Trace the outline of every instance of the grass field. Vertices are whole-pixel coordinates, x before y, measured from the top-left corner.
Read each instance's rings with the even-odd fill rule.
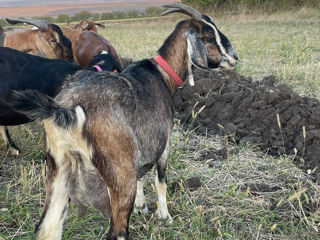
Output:
[[[168,192],[169,210],[175,221],[171,225],[159,220],[152,214],[147,216],[132,214],[130,222],[131,239],[181,239],[185,240],[216,239],[320,239],[320,186],[314,182],[309,172],[304,172],[293,165],[291,158],[287,156],[275,158],[262,153],[253,146],[234,144],[231,137],[227,143],[225,136],[197,136],[191,131],[184,131],[178,122],[175,124],[168,170]],[[240,61],[237,69],[242,75],[251,76],[255,81],[273,73],[281,82],[291,85],[299,94],[320,98],[320,15],[296,13],[292,15],[287,14],[268,17],[264,16],[219,18],[216,22],[222,32],[226,34],[239,53]],[[33,239],[35,226],[41,214],[44,202],[44,154],[42,148],[42,130],[38,122],[11,128],[12,137],[21,148],[22,154],[17,159],[6,153],[4,146],[0,141],[0,239]],[[107,22],[105,30],[100,30],[101,34],[111,41],[122,57],[132,58],[136,60],[155,56],[156,51],[175,26],[178,18],[177,19]],[[105,239],[109,221],[98,211],[91,209],[82,219],[78,219],[76,209],[72,207],[64,226],[63,239]],[[156,210],[156,195],[152,172],[146,178],[146,194],[148,207],[152,210]],[[202,186],[194,191],[182,186],[174,189],[171,183],[196,176],[201,179]],[[227,155],[216,160],[207,156],[223,148],[227,149]]]

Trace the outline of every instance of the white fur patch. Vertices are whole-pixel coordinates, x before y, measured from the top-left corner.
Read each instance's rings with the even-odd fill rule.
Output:
[[[143,190],[144,180],[144,178],[137,180],[137,191],[134,206],[134,213],[138,213],[139,209],[141,209],[143,214],[148,214],[148,207],[146,205],[145,198]]]
[[[0,126],[0,130],[3,140],[5,144],[6,146],[8,142],[8,141],[7,137],[5,133],[5,126]]]
[[[158,175],[156,173],[156,176],[155,183],[158,195],[158,201],[156,214],[157,214],[159,218],[164,219],[166,219],[170,222],[168,223],[172,223],[172,218],[168,211],[166,197],[166,193],[167,185],[164,183],[160,183],[158,179]]]
[[[220,49],[221,53],[225,56],[226,56],[230,63],[230,64],[234,66],[237,62],[237,60],[233,58],[235,57],[230,56],[228,52],[227,53],[227,49],[224,48],[221,42],[221,39],[219,33],[217,29],[212,23],[208,22],[203,19],[202,20],[202,21],[211,27],[214,31],[216,39],[216,41]],[[213,21],[213,20],[210,16],[211,21]],[[229,68],[231,67],[230,65]]]
[[[78,125],[77,127],[81,129],[82,129],[86,120],[86,117],[84,112],[82,108],[80,107],[82,106],[78,106],[75,108],[77,119],[77,125]]]
[[[187,76],[189,84],[191,85],[189,86],[193,86],[195,85],[192,71],[192,63],[190,59],[189,58],[188,67],[188,76]]]
[[[67,211],[64,212],[65,208],[68,204],[69,196],[67,186],[67,181],[68,175],[66,170],[66,166],[61,166],[62,168],[58,173],[58,174],[54,180],[55,181],[52,187],[52,192],[50,204],[48,207],[45,217],[42,222],[39,230],[36,237],[37,240],[52,239],[60,240],[62,236],[63,224],[64,219],[67,215]]]
[[[99,53],[101,54],[108,54],[108,52],[104,50]]]

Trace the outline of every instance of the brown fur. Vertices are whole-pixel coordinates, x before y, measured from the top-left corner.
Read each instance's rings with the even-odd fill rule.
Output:
[[[106,109],[104,112],[107,116],[101,117],[101,110],[98,116],[91,112],[85,130],[87,138],[89,138],[89,142],[93,142],[94,148],[93,164],[96,166],[108,187],[110,191],[110,197],[112,209],[112,218],[114,226],[113,231],[114,236],[110,237],[119,236],[122,232],[127,232],[129,217],[133,206],[136,189],[136,174],[135,165],[133,161],[134,157],[131,135],[128,129],[125,129],[112,119],[110,119],[110,115]]]
[[[44,57],[52,59],[64,59],[68,61],[73,60],[73,56],[71,50],[67,48],[64,44],[60,42],[60,38],[58,33],[53,30],[49,25],[47,30],[45,31],[26,29],[14,29],[6,32],[6,36],[4,40],[4,46],[12,48],[17,50],[35,55]]]
[[[70,39],[72,43],[73,53],[75,59],[78,64],[83,67],[87,67],[91,60],[103,50],[107,51],[110,49],[112,54],[122,67],[122,62],[115,49],[108,40],[107,40],[100,35],[94,32],[78,30],[74,30],[66,27],[61,27],[63,33]]]
[[[156,164],[157,170],[156,185],[159,203],[157,214],[160,218],[172,220],[167,207],[166,192],[166,169],[170,146],[170,137],[173,125],[173,108],[172,95],[176,92],[177,86],[173,79],[165,73],[155,61],[146,59],[135,63],[128,67],[119,75],[112,72],[94,73],[86,71],[80,71],[67,81],[54,101],[42,101],[43,108],[39,109],[39,99],[37,94],[22,93],[20,101],[33,103],[35,107],[27,107],[27,112],[44,116],[52,115],[45,122],[54,121],[55,124],[44,124],[53,141],[48,142],[48,151],[55,154],[54,158],[57,164],[71,161],[75,172],[80,175],[90,171],[92,165],[97,169],[106,186],[110,200],[111,212],[111,225],[107,236],[108,240],[128,239],[128,227],[129,219],[136,195],[137,177],[142,178]],[[158,52],[162,56],[181,78],[185,80],[189,71],[188,66],[189,62],[203,68],[212,69],[221,66],[234,66],[237,61],[237,54],[228,39],[217,31],[213,24],[210,28],[203,20],[188,19],[179,23],[173,32],[166,40]],[[139,193],[140,199],[139,206],[144,206],[144,198],[140,179]],[[203,34],[222,37],[225,45],[216,42],[213,37],[207,37]],[[198,64],[198,58],[203,59],[202,63],[207,63],[208,57],[211,65],[203,66]],[[62,210],[61,206],[63,201],[59,198],[56,205]],[[43,228],[49,228],[51,222],[47,221]],[[180,6],[185,5],[172,4],[173,9]],[[64,185],[58,181],[57,185],[64,189]],[[205,21],[211,21],[208,17],[204,16]],[[207,51],[205,46],[212,48]],[[55,112],[48,110],[55,108]]]
[[[81,20],[79,24],[77,24],[73,25],[68,23],[67,26],[73,29],[74,30],[86,30],[93,31],[97,33],[98,33],[98,30],[96,26],[98,26],[104,28],[106,27],[103,24],[94,22],[95,21],[87,20]]]

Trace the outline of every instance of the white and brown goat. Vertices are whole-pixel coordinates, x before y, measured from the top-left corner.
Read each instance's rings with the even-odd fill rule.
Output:
[[[30,117],[43,120],[46,133],[46,144],[48,172],[45,208],[36,229],[36,239],[61,239],[63,222],[67,214],[70,198],[82,211],[89,206],[93,206],[111,217],[111,225],[106,239],[129,239],[128,228],[130,215],[134,206],[147,212],[143,191],[143,177],[155,164],[157,168],[156,185],[159,203],[157,213],[160,218],[171,220],[166,201],[166,169],[170,146],[170,138],[173,125],[173,107],[172,98],[178,87],[191,73],[191,65],[204,69],[211,69],[220,67],[231,68],[237,64],[238,56],[228,39],[220,32],[211,18],[186,5],[176,3],[165,5],[168,9],[163,14],[180,12],[188,15],[192,18],[180,22],[158,51],[158,56],[153,60],[142,60],[131,65],[120,74],[112,73],[97,73],[85,71],[79,72],[65,83],[55,100],[33,91],[15,92],[17,109]]]

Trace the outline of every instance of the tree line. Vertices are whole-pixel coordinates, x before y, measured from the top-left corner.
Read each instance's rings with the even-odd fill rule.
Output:
[[[162,8],[158,7],[149,7],[143,12],[138,11],[140,10],[132,10],[125,12],[121,11],[117,11],[98,13],[92,13],[88,11],[83,11],[79,12],[72,16],[70,16],[66,14],[60,14],[56,17],[46,16],[40,18],[48,20],[50,22],[64,23],[69,22],[76,22],[80,21],[84,19],[101,20],[123,19],[132,18],[153,17],[160,16],[160,15],[163,10]]]
[[[163,8],[157,7],[149,7],[143,12],[142,12],[138,10],[132,10],[125,12],[121,11],[117,11],[98,13],[92,13],[88,11],[83,11],[79,12],[72,16],[70,16],[66,14],[59,14],[59,15],[55,17],[51,16],[43,16],[35,17],[33,18],[44,19],[50,22],[61,23],[74,22],[78,22],[85,19],[91,19],[95,21],[98,20],[104,20],[121,19],[134,18],[151,17],[155,17],[160,16],[163,11]],[[3,26],[8,25],[5,21],[4,19],[0,19],[0,26]]]
[[[227,10],[234,11],[245,8],[249,10],[263,10],[268,12],[272,12],[290,10],[294,10],[302,7],[319,8],[320,10],[320,0],[182,0],[181,2],[185,4],[191,5],[208,11],[217,9],[222,10]]]

